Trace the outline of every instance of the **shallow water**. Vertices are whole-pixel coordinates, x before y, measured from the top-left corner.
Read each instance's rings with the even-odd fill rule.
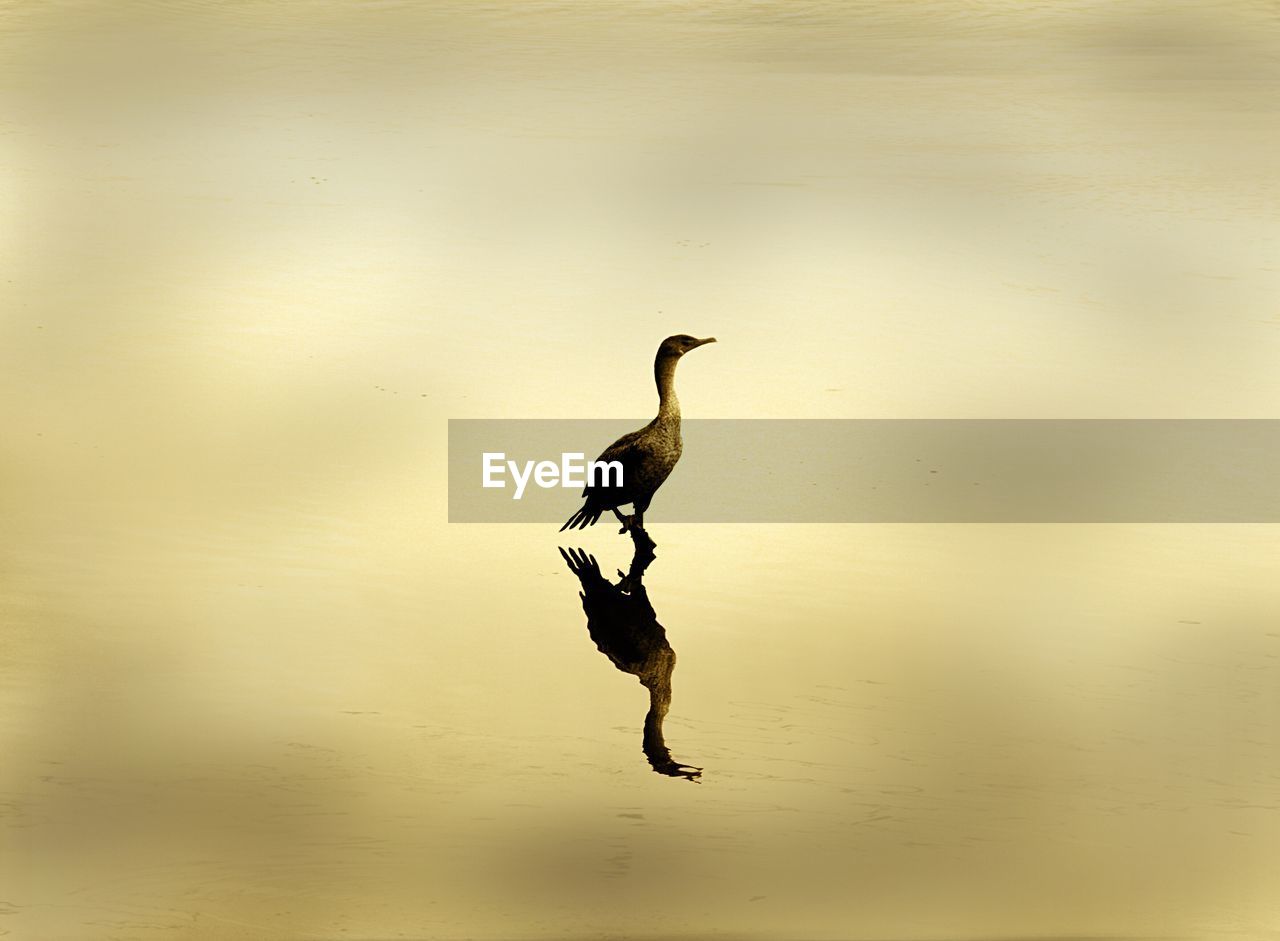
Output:
[[[705,769],[697,782],[655,774],[641,749],[647,692],[598,652],[560,546],[586,546],[607,574],[628,564],[630,543],[604,524],[569,540],[546,527],[446,523],[446,419],[648,415],[653,347],[669,332],[719,337],[680,368],[680,399],[696,417],[1273,417],[1280,408],[1275,262],[1276,22],[1267,4],[750,4],[191,4],[13,5],[0,12],[6,124],[0,132],[2,303],[0,549],[0,930],[16,938],[529,937],[995,938],[1092,936],[1271,937],[1280,929],[1277,704],[1280,663],[1280,532],[1269,526],[702,526],[664,523],[660,493],[648,521],[659,550],[643,581],[677,660],[664,736],[675,760]],[[676,473],[699,473],[692,449]]]
[[[640,751],[645,691],[598,654],[587,635],[577,591],[548,534],[523,527],[459,527],[418,546],[412,532],[394,552],[346,529],[339,517],[260,520],[264,538],[191,532],[145,562],[134,557],[56,590],[34,573],[11,575],[8,670],[8,825],[21,894],[14,914],[61,936],[206,936],[357,936],[696,935],[710,925],[730,933],[889,936],[1064,934],[1165,934],[1267,917],[1276,831],[1275,688],[1280,659],[1270,527],[732,527],[669,527],[645,582],[679,660],[665,737],[676,759],[705,768],[700,784],[654,775]],[[584,538],[606,566],[625,566],[624,539],[595,531]]]

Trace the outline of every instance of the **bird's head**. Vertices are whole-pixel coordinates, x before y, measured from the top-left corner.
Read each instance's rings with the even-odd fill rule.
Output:
[[[691,350],[703,345],[716,342],[714,337],[700,339],[687,335],[675,335],[665,339],[660,346],[658,353],[659,358],[670,357],[678,358]]]

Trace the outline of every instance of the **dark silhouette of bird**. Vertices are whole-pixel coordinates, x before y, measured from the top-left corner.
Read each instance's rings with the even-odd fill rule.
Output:
[[[579,594],[587,619],[590,638],[619,670],[636,676],[649,693],[650,704],[643,725],[642,749],[653,770],[664,775],[698,781],[703,769],[675,762],[665,742],[663,726],[671,701],[671,677],[677,660],[663,627],[659,624],[643,583],[643,573],[655,556],[650,547],[633,531],[635,550],[629,572],[615,585],[602,576],[596,559],[581,549],[559,550],[570,570],[579,580],[582,590]]]
[[[674,387],[675,369],[681,357],[689,351],[705,344],[716,342],[714,338],[699,339],[686,335],[667,337],[661,344],[656,355],[654,371],[659,397],[658,414],[648,425],[617,440],[600,455],[598,462],[618,462],[622,468],[621,486],[608,482],[589,483],[583,492],[584,505],[559,529],[584,528],[595,523],[606,510],[612,510],[623,525],[620,531],[624,533],[633,528],[644,534],[643,517],[656,491],[670,474],[682,454],[681,413]],[[619,508],[628,503],[634,508],[633,514],[623,514]]]

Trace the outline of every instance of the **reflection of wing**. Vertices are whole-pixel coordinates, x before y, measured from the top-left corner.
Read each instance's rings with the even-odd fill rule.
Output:
[[[600,572],[597,560],[582,549],[572,549],[566,550],[562,547],[558,549],[573,574],[578,577],[585,592],[594,594],[602,589],[608,590],[612,587]],[[585,600],[586,594],[581,595]]]
[[[580,599],[588,621],[588,631],[597,648],[609,658],[617,668],[642,678],[653,669],[664,651],[670,652],[664,629],[659,624],[641,580],[645,561],[637,554],[642,564],[633,563],[633,573],[630,593],[625,592],[602,576],[596,558],[580,548],[567,550],[562,547],[558,550],[581,585]]]

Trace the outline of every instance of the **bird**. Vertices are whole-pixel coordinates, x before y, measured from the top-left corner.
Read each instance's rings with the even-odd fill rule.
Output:
[[[671,677],[676,663],[676,656],[650,602],[642,578],[645,570],[655,557],[633,533],[635,550],[629,571],[616,586],[602,576],[597,559],[581,548],[559,549],[561,555],[582,586],[579,594],[588,624],[588,633],[598,649],[620,670],[636,676],[649,693],[649,707],[643,723],[642,750],[652,769],[659,774],[699,782],[703,769],[674,760],[665,740],[663,725],[672,699]]]
[[[582,529],[597,522],[606,510],[612,510],[622,525],[621,534],[633,528],[644,534],[643,517],[656,491],[669,476],[682,453],[681,414],[674,387],[675,369],[682,356],[691,350],[716,341],[714,337],[700,339],[684,334],[671,336],[662,341],[657,352],[654,369],[659,398],[658,414],[649,424],[620,438],[603,451],[597,463],[618,462],[622,468],[621,485],[589,482],[583,492],[584,504],[559,530]],[[634,512],[626,515],[618,508],[627,504],[632,505]]]

